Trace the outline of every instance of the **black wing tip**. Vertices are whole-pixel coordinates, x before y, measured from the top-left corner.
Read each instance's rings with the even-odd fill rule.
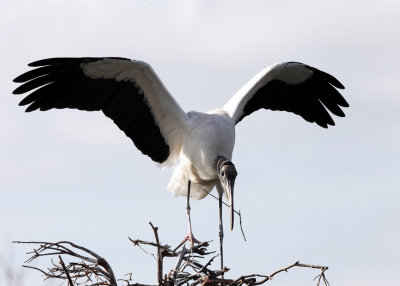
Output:
[[[330,84],[334,87],[338,89],[344,90],[345,88],[345,86],[338,80],[333,76],[325,72],[319,70],[315,68],[312,68],[313,71],[318,73],[322,74],[324,79]],[[342,107],[348,107],[350,106],[347,101],[346,101],[342,95],[340,95],[340,100],[337,104]],[[336,115],[342,117],[344,117],[344,113],[343,116],[335,114]]]
[[[24,86],[21,86],[19,87],[14,90],[13,90],[12,94],[13,94],[17,95],[22,94],[26,92],[26,91],[25,89],[24,91],[22,87]]]
[[[323,72],[326,77],[326,80],[332,85],[336,88],[339,89],[345,89],[345,86],[337,79],[333,76],[327,73]]]
[[[22,79],[22,74],[13,79],[13,82],[16,83],[22,83],[25,81],[23,80]]]
[[[314,122],[319,126],[325,129],[329,129],[329,127],[332,127],[336,125],[334,121],[333,120],[330,122],[316,122],[318,121]]]
[[[341,84],[338,80],[338,83],[341,85],[337,88],[342,89],[343,89],[344,91],[345,87],[342,83]]]
[[[313,71],[318,73],[322,75],[324,79],[336,88],[339,89],[345,89],[345,87],[340,81],[330,74],[323,71],[319,70],[315,68],[312,68]]]
[[[20,101],[18,105],[21,106],[25,106],[33,102],[31,101],[33,100],[28,99],[28,97],[26,97]]]
[[[32,105],[28,106],[25,110],[26,114],[27,113],[34,111],[38,109],[38,107],[32,107]]]
[[[345,88],[345,86],[337,80],[336,81],[336,82],[329,81],[333,86],[339,89],[340,89],[344,90]]]
[[[48,73],[48,71],[41,73],[38,71],[48,66],[76,65],[84,63],[92,62],[105,59],[115,59],[119,60],[132,61],[128,58],[116,57],[100,57],[96,58],[92,57],[55,57],[53,58],[48,58],[35,61],[28,64],[29,67],[35,68],[24,73],[20,75],[13,79],[13,83],[24,83]],[[11,93],[15,94],[22,94],[26,92],[21,86],[16,89]]]
[[[315,73],[321,77],[335,87],[339,89],[345,89],[345,87],[340,81],[330,74],[326,72],[320,70],[314,67],[308,65],[304,65],[308,68],[314,73]]]
[[[33,67],[38,67],[51,65],[55,65],[70,64],[79,63],[86,60],[91,60],[93,61],[97,59],[102,59],[100,58],[87,58],[67,57],[55,57],[53,58],[48,58],[35,61],[28,64],[28,66]]]
[[[48,65],[52,63],[53,62],[54,62],[60,58],[47,58],[45,59],[38,60],[30,63],[28,63],[29,68],[30,67],[38,67]]]
[[[328,129],[330,125],[331,126],[335,126],[335,121],[334,123],[333,119],[332,119],[328,121],[315,121],[316,124],[325,129]]]
[[[346,108],[350,106],[348,102],[343,98],[343,102],[338,103],[339,106],[344,107]]]
[[[56,57],[54,58],[49,58],[43,59],[29,63],[28,66],[33,67],[37,67],[51,65],[73,64],[78,64],[84,62],[90,62],[107,59],[112,59],[130,61],[132,60],[127,58],[121,57]]]

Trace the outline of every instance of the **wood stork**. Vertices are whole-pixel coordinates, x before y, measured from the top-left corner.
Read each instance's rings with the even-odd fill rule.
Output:
[[[292,112],[299,115],[308,122],[314,122],[324,128],[335,124],[327,110],[342,118],[344,114],[340,107],[349,107],[348,103],[336,89],[345,88],[339,81],[329,74],[304,64],[296,62],[288,62],[272,65],[262,70],[247,83],[221,108],[206,113],[193,111],[185,113],[168,91],[148,63],[122,58],[104,57],[106,58],[52,58],[37,61],[29,64],[33,69],[17,77],[13,82],[24,83],[13,91],[14,95],[33,91],[20,102],[20,106],[29,105],[26,111],[72,108],[89,111],[100,110],[115,123],[133,142],[141,152],[163,166],[170,166],[180,158],[180,163],[176,168],[167,187],[174,195],[187,196],[194,199],[203,199],[215,186],[218,192],[220,203],[220,233],[221,251],[223,234],[221,211],[223,193],[230,207],[231,231],[234,224],[234,184],[237,173],[235,167],[231,161],[235,138],[235,125],[248,115],[262,108],[266,109]],[[189,234],[191,239],[190,218],[189,216]]]

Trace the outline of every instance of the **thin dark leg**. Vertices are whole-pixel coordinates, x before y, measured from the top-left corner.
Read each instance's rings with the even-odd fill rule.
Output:
[[[224,235],[223,230],[222,211],[222,195],[223,194],[219,195],[219,229],[220,247],[220,252],[221,270],[225,269],[224,268],[223,257],[223,239]],[[222,276],[223,278],[223,275]]]

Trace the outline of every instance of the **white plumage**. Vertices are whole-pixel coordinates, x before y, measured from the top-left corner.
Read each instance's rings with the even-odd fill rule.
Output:
[[[345,87],[331,75],[301,63],[291,62],[273,65],[264,69],[239,90],[222,108],[207,113],[193,112],[185,113],[167,90],[153,70],[147,63],[121,58],[54,58],[37,61],[29,65],[35,68],[16,78],[15,82],[24,83],[13,92],[17,94],[33,91],[21,101],[20,105],[29,105],[26,111],[47,110],[53,108],[75,108],[88,111],[99,110],[112,119],[125,134],[131,139],[138,149],[163,166],[169,166],[180,159],[180,163],[176,168],[168,185],[168,189],[175,195],[187,195],[189,180],[191,184],[191,197],[195,199],[203,199],[215,186],[221,198],[224,191],[231,208],[231,216],[233,216],[233,186],[236,175],[236,171],[231,161],[235,138],[235,125],[248,115],[261,108],[293,112],[310,122],[314,122],[323,127],[335,124],[327,110],[338,116],[345,116],[340,107],[348,107],[347,103],[336,89]]]
[[[234,144],[235,136],[234,122],[226,111],[219,109],[208,113],[190,112],[188,114],[187,128],[184,134],[184,138],[180,158],[180,163],[176,168],[168,185],[167,189],[175,195],[187,196],[187,183],[189,179],[192,183],[191,188],[191,198],[196,199],[203,199],[216,185],[220,189],[222,188],[219,181],[216,166],[216,157],[221,156],[231,161]]]

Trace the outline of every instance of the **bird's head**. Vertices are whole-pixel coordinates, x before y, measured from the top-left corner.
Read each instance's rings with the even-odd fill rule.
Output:
[[[223,157],[219,157],[217,161],[217,170],[218,176],[226,198],[227,202],[230,206],[231,229],[233,229],[234,221],[234,199],[233,195],[234,191],[234,185],[237,174],[236,168],[232,162]]]

